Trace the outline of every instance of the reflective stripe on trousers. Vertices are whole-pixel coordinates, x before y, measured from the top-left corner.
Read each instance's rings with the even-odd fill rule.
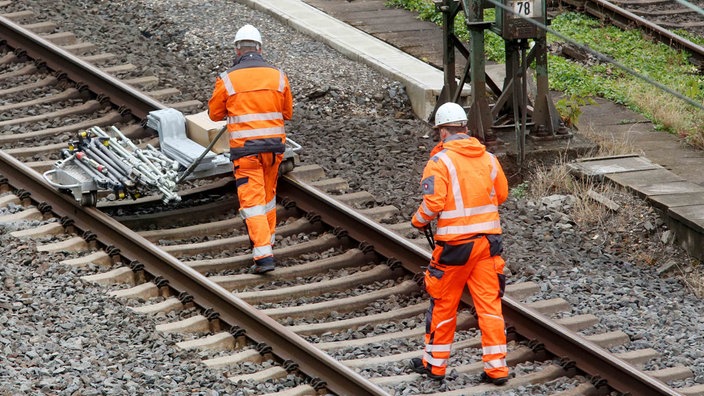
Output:
[[[426,326],[424,363],[431,365],[431,372],[436,375],[445,375],[447,360],[450,356],[450,346],[453,342],[456,325],[456,311],[465,286],[469,287],[478,317],[479,325],[482,335],[483,359],[486,373],[494,378],[508,375],[508,368],[505,363],[506,351],[506,339],[500,299],[498,274],[503,273],[504,261],[500,256],[490,256],[489,242],[485,236],[471,240],[474,244],[465,263],[457,263],[453,265],[439,264],[440,255],[447,246],[436,245],[430,265],[425,274],[425,289],[432,298],[426,318]]]
[[[262,153],[260,154],[239,158],[233,161],[238,197],[240,204],[240,214],[244,219],[253,249],[252,254],[254,260],[273,255],[272,245],[274,240],[276,221],[276,187],[278,179],[278,168],[283,158],[283,154]]]

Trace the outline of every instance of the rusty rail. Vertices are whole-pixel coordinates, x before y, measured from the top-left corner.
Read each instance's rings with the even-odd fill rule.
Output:
[[[12,22],[8,19],[0,16],[0,39],[4,40],[10,47],[24,50],[29,57],[45,63],[49,69],[65,74],[72,81],[85,84],[90,91],[108,98],[111,102],[140,119],[146,119],[147,114],[151,111],[167,108],[164,104],[157,101],[75,56],[69,52]]]

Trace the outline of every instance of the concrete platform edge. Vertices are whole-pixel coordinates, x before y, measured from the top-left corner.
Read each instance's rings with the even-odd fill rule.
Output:
[[[572,172],[580,174],[585,177],[606,180],[622,186],[648,202],[652,206],[661,211],[669,227],[675,234],[680,246],[692,256],[700,260],[704,260],[704,205],[695,200],[688,203],[684,202],[678,202],[677,198],[685,195],[690,196],[704,193],[704,188],[699,185],[685,180],[658,165],[650,166],[652,162],[644,156],[615,156],[608,157],[585,159],[569,164]],[[661,199],[657,197],[666,197],[669,199]]]

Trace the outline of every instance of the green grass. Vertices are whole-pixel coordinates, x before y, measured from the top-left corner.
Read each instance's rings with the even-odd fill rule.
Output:
[[[689,63],[685,52],[675,50],[661,43],[643,39],[641,31],[636,29],[625,31],[613,26],[604,25],[599,21],[582,14],[566,13],[558,16],[552,22],[552,29],[580,43],[588,43],[589,47],[629,67],[637,72],[678,92],[690,95],[693,99],[704,100],[701,87],[703,82],[700,76],[696,75],[697,68]],[[597,94],[621,102],[625,99],[614,93],[614,88],[620,89],[619,83],[626,79],[634,78],[612,64],[600,63],[588,69],[577,64],[555,56],[550,56],[549,65],[555,87],[570,93],[581,93],[572,90],[582,90],[586,93]],[[581,75],[591,75],[597,78],[598,84],[579,84],[573,89],[570,84],[575,72]],[[548,42],[560,41],[557,37],[548,34]]]
[[[655,87],[609,63],[597,62],[587,66],[549,53],[548,60],[550,89],[562,91],[573,98],[599,96],[627,106],[649,118],[659,128],[686,138],[694,146],[704,149],[704,112]],[[566,12],[553,19],[550,26],[552,30],[603,54],[628,67],[640,74],[698,102],[704,102],[704,78],[698,74],[697,68],[687,60],[687,53],[673,49],[664,44],[647,39],[639,29],[625,31],[580,13]],[[419,12],[419,18],[441,24],[441,14],[437,12],[431,0],[389,0],[386,4]],[[498,62],[504,62],[504,40],[490,31],[485,31],[485,50],[487,59]],[[460,11],[455,22],[457,36],[466,43],[468,35],[464,21],[464,14]],[[484,12],[484,20],[493,21],[495,17],[493,8]],[[704,43],[704,39],[680,32],[685,37],[696,43]],[[548,33],[548,44],[563,41],[558,37]]]

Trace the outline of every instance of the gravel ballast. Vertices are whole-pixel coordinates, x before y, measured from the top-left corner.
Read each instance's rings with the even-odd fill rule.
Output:
[[[159,76],[159,88],[177,86],[183,94],[175,101],[195,99],[207,103],[216,74],[230,66],[233,56],[231,42],[238,27],[249,22],[262,30],[265,58],[287,71],[294,96],[294,119],[286,126],[289,136],[304,147],[301,164],[321,164],[328,177],[343,177],[354,191],[367,190],[375,196],[377,205],[393,205],[401,209],[397,219],[408,221],[420,202],[419,179],[433,141],[425,137],[426,123],[414,118],[403,86],[266,16],[233,1],[157,0],[84,2],[74,1],[30,0],[12,3],[13,11],[29,7],[46,19],[62,23],[62,31],[70,31],[137,66],[142,73]],[[558,194],[536,199],[518,198],[515,193],[501,209],[506,244],[505,257],[512,274],[508,282],[536,281],[542,289],[535,299],[564,298],[573,306],[572,315],[591,313],[601,318],[599,324],[585,333],[622,330],[632,339],[627,348],[653,348],[664,355],[646,364],[646,370],[685,365],[694,371],[694,377],[671,385],[680,386],[704,383],[704,305],[679,275],[695,276],[692,261],[675,245],[665,224],[653,209],[628,193],[617,191],[609,197],[621,205],[619,212],[604,214],[599,221],[578,222],[573,213],[575,198]],[[2,289],[0,293],[0,394],[230,394],[244,394],[217,371],[204,368],[197,353],[178,350],[170,339],[154,333],[154,321],[134,314],[98,287],[78,280],[79,271],[58,264],[65,254],[37,254],[32,241],[19,241],[8,233],[32,224],[0,224],[0,253],[5,258],[0,270]],[[0,216],[15,211],[17,207],[0,208]],[[671,264],[675,269],[661,274],[658,269]]]

